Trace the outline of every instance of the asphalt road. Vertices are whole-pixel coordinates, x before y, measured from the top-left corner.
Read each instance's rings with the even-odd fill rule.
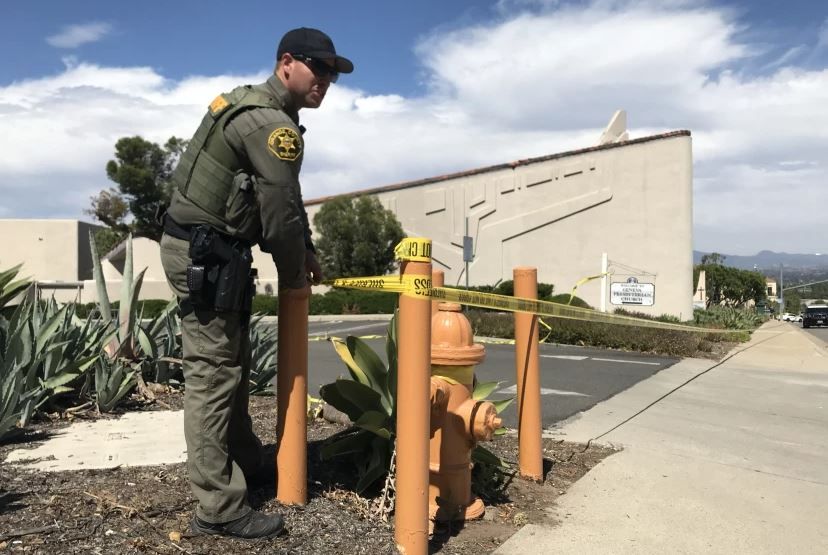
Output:
[[[680,359],[598,349],[542,344],[540,348],[540,360],[542,419],[545,428],[591,407],[665,368],[675,364]],[[515,392],[515,366],[513,345],[486,344],[486,360],[476,369],[478,381],[498,381],[502,383],[492,398],[496,399],[513,396]],[[312,340],[309,346],[309,393],[316,397],[320,386],[347,375],[347,370],[329,341]],[[369,345],[385,360],[385,331],[388,323],[384,321],[334,321],[330,322],[310,322],[309,335],[312,339],[330,336],[344,337],[348,335],[362,336],[381,335],[380,339],[366,339]],[[505,426],[516,428],[516,411],[514,402],[502,415]]]
[[[824,344],[828,344],[828,327],[815,327],[803,328],[801,322],[786,322],[787,325],[802,328],[802,331],[810,335],[820,341]]]

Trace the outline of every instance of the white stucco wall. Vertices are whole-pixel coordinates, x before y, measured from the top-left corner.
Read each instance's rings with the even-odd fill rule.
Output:
[[[374,195],[399,218],[407,235],[432,238],[434,265],[446,272],[446,284],[465,284],[462,248],[465,218],[469,217],[469,233],[473,238],[475,259],[469,266],[470,285],[492,284],[511,278],[514,266],[537,266],[539,282],[554,283],[556,292],[569,292],[582,278],[600,273],[603,252],[610,260],[608,284],[634,278],[654,285],[654,306],[624,305],[627,309],[654,314],[672,314],[688,319],[692,314],[692,156],[690,132],[678,132],[534,159],[419,182],[363,191]],[[595,307],[601,306],[601,279],[581,285],[576,294]],[[305,202],[311,220],[325,199],[316,199]],[[606,305],[609,310],[623,305],[613,305],[607,292]]]
[[[17,277],[46,282],[43,294],[49,296],[54,294],[59,301],[68,301],[76,298],[84,280],[92,277],[92,262],[88,238],[89,231],[98,226],[74,220],[19,219],[1,219],[0,224],[0,269],[6,270],[18,264],[23,264]]]

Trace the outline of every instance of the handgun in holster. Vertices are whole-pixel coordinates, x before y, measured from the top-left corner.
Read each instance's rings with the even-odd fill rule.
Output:
[[[218,311],[243,311],[248,304],[246,294],[252,262],[252,254],[249,247],[227,238],[206,225],[191,228],[189,254],[192,262],[187,268],[187,285],[194,305]]]

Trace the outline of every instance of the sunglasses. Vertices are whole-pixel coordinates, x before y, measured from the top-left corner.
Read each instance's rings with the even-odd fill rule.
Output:
[[[338,80],[339,72],[324,61],[298,54],[291,54],[292,57],[297,60],[302,62],[309,67],[316,77],[321,78],[329,78],[330,82],[334,83]]]

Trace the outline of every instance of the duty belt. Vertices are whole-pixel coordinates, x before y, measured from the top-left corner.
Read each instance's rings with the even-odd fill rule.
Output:
[[[175,238],[187,241],[190,241],[190,230],[192,226],[183,226],[174,221],[167,213],[164,217],[163,227],[165,233]]]
[[[169,214],[165,214],[163,225],[164,232],[172,237],[186,241],[190,241],[192,229],[200,224],[189,224],[185,225],[177,223]],[[211,227],[212,231],[229,243],[229,244],[248,249],[252,247],[252,243],[242,239],[230,236]]]

